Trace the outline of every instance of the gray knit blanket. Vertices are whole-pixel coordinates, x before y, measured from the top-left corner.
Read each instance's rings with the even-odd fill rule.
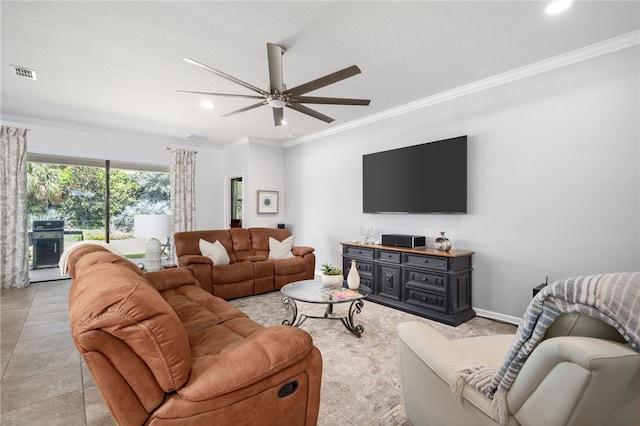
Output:
[[[562,314],[575,312],[598,319],[614,327],[636,352],[640,352],[640,272],[603,274],[571,278],[551,284],[538,293],[529,305],[517,330],[516,335],[501,366],[497,372],[489,367],[480,365],[463,367],[457,370],[458,377],[451,384],[453,394],[460,402],[465,382],[492,399],[491,413],[492,419],[504,426],[508,420],[508,409],[506,401],[506,395],[527,358],[543,338],[547,329],[555,319]]]

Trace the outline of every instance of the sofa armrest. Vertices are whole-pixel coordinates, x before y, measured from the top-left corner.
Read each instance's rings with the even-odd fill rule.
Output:
[[[457,416],[455,421],[445,421],[448,415],[441,415],[442,410],[455,410],[458,405],[450,391],[450,384],[456,369],[475,361],[469,354],[453,341],[444,336],[434,328],[424,323],[412,321],[398,324],[398,355],[402,396],[409,420],[414,424],[479,424],[478,418],[489,417],[490,400],[479,391],[468,385],[464,385],[463,396],[466,404],[471,405],[475,413],[484,413],[479,417],[470,417],[463,421]],[[439,421],[433,420],[434,412]],[[444,388],[444,395],[440,392]],[[435,393],[439,395],[430,396]],[[430,395],[429,399],[424,397]]]
[[[532,421],[542,424],[566,424],[571,419],[573,424],[606,424],[615,411],[622,409],[618,406],[622,401],[630,399],[624,393],[631,388],[635,389],[637,402],[638,375],[640,368],[640,355],[627,345],[607,340],[588,337],[564,336],[545,340],[534,350],[521,369],[507,396],[509,409],[520,423],[525,424]],[[635,413],[638,421],[637,403]],[[577,412],[583,417],[575,418]],[[574,407],[583,407],[579,411]]]
[[[292,254],[294,254],[294,256],[305,256],[306,254],[313,253],[315,249],[313,247],[303,246],[294,246],[296,247],[292,247]]]
[[[178,258],[179,266],[187,266],[195,264],[209,264],[210,266],[214,262],[208,257],[200,255],[183,255]]]
[[[443,382],[448,383],[454,371],[453,366],[463,364],[467,359],[467,354],[463,351],[451,341],[432,327],[426,324],[418,322],[405,322],[398,325],[398,338],[401,343],[398,346],[400,360],[403,356],[402,351],[408,350],[414,353],[424,366],[430,368]],[[400,371],[408,367],[400,362]],[[406,371],[407,375],[411,377],[411,371]]]
[[[145,277],[152,287],[153,287],[160,292],[180,287],[184,285],[194,285],[200,287],[200,285],[193,275],[187,270],[183,268],[171,268],[153,272],[146,272]]]
[[[178,393],[183,399],[194,401],[202,401],[243,388],[275,374],[304,359],[313,350],[313,342],[309,334],[297,328],[285,326],[274,326],[257,331],[247,336],[245,340],[218,354],[214,357],[204,356],[194,362],[188,382]]]

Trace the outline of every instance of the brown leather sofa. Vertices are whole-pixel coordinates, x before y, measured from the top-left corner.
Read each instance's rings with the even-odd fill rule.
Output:
[[[266,328],[253,321],[229,303],[203,290],[193,276],[181,267],[144,274],[131,262],[98,246],[85,246],[70,252],[67,261],[73,279],[69,299],[69,314],[73,339],[116,423],[122,425],[264,425],[268,424],[315,425],[318,417],[322,364],[320,352],[314,345],[309,334],[297,328],[278,325]]]
[[[270,292],[279,289],[288,283],[308,279],[313,279],[315,264],[314,248],[305,246],[295,246],[291,249],[294,257],[286,259],[269,259],[269,237],[281,242],[292,235],[288,230],[271,228],[232,228],[225,230],[210,230],[178,232],[174,235],[175,248],[179,266],[188,269],[200,283],[204,289],[221,298],[229,299]],[[199,244],[200,239],[213,243],[219,240],[229,254],[230,265],[215,265],[211,258],[202,255]]]

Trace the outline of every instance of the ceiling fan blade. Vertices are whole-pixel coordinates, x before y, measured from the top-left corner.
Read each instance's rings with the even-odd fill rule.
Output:
[[[258,93],[265,96],[269,93],[257,87],[238,79],[218,70],[196,61],[190,58],[183,58],[183,60],[188,63],[195,65],[226,79]]]
[[[363,99],[335,98],[321,97],[298,96],[289,100],[291,102],[318,104],[348,105],[368,106],[371,100]]]
[[[235,111],[223,115],[223,117],[227,117],[243,112],[262,106],[267,104],[267,103],[266,99],[265,101],[245,107]]]
[[[199,94],[215,96],[236,97],[244,98],[259,99],[264,99],[264,96],[248,95],[233,94],[219,93],[210,92],[192,91],[177,90],[176,92],[180,93],[191,94]]]
[[[287,104],[287,108],[288,107],[302,113],[323,121],[327,123],[330,123],[334,121],[334,119],[312,109],[300,104],[295,103],[293,104]]]
[[[294,96],[301,95],[318,89],[342,80],[361,73],[361,70],[355,65],[354,65],[325,76],[293,88],[287,91],[286,94]]]
[[[272,93],[276,92],[282,95],[283,91],[283,80],[282,57],[284,50],[282,47],[276,44],[268,43],[267,44],[268,61],[270,84],[270,90]]]
[[[273,112],[274,122],[275,126],[280,126],[283,124],[284,116],[283,114],[284,108],[272,108]]]

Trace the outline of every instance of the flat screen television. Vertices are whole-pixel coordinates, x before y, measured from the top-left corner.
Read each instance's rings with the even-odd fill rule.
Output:
[[[453,138],[380,152],[363,155],[363,213],[404,213],[423,214],[432,213],[455,214],[467,214],[467,135]]]

